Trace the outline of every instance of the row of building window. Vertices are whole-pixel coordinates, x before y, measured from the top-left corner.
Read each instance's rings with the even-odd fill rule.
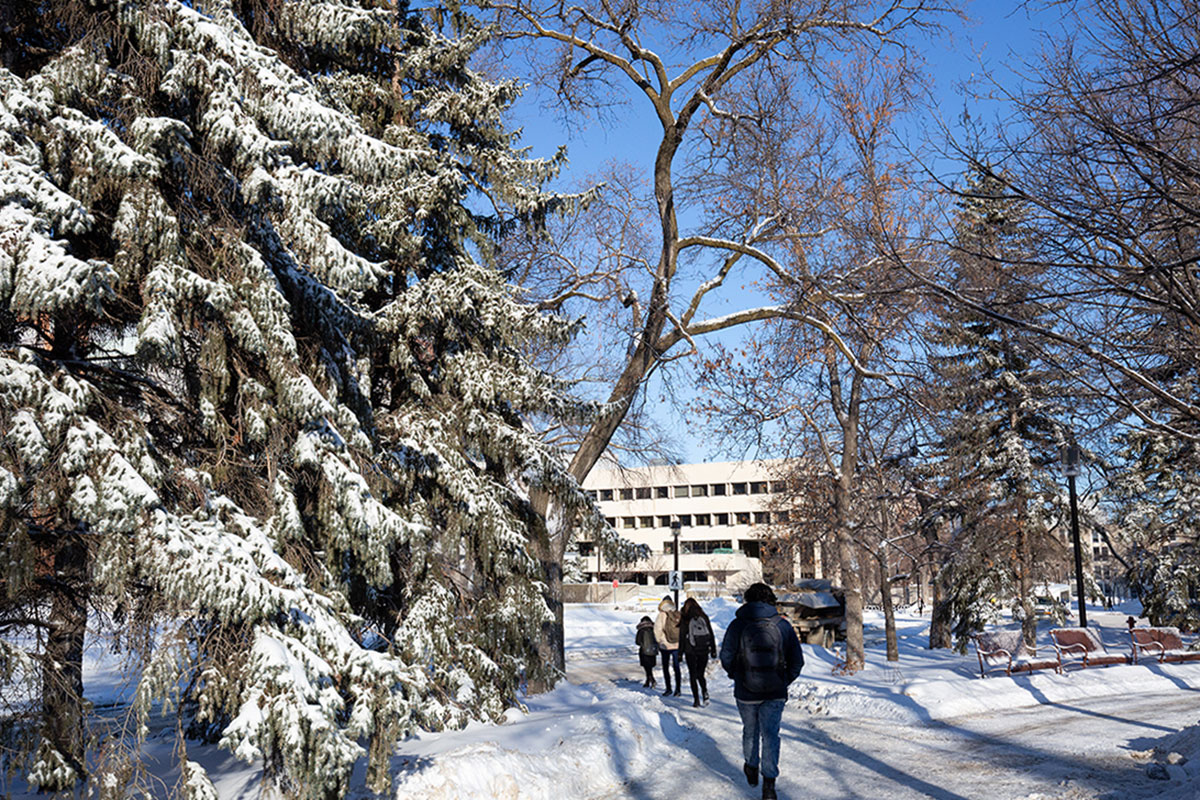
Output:
[[[645,516],[627,516],[619,518],[621,528],[629,529],[670,528],[673,521],[678,520],[681,527],[742,525],[780,523],[786,523],[789,519],[789,512],[785,510],[772,512],[766,511],[749,512],[715,513]],[[608,524],[614,528],[618,526],[618,517],[605,517]]]
[[[680,541],[680,551],[681,555],[696,554],[706,555],[713,554],[731,554],[735,553],[733,540],[706,540],[702,541]],[[761,554],[761,543],[753,540],[739,540],[737,544],[740,552],[750,558],[759,558]],[[578,544],[580,557],[589,557],[595,555],[594,544],[590,542],[582,542]],[[664,542],[661,552],[669,555],[674,553],[674,540]]]
[[[644,487],[611,488],[587,491],[592,499],[601,501],[676,498],[739,495],[752,495],[783,492],[787,489],[785,483],[777,481],[755,481],[751,482]]]

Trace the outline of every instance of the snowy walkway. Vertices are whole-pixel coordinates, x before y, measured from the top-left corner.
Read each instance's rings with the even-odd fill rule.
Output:
[[[1094,698],[924,724],[874,718],[858,719],[815,715],[800,702],[791,702],[784,717],[780,798],[1029,798],[1152,798],[1188,782],[1189,776],[1180,768],[1169,784],[1146,777],[1145,758],[1134,758],[1134,752],[1149,750],[1200,719],[1200,696],[1191,691],[1136,698]],[[717,679],[712,684],[713,703],[706,709],[692,709],[690,697],[666,698],[631,681],[562,691],[557,713],[538,711],[488,735],[481,729],[453,735],[475,737],[476,743],[446,751],[440,745],[417,757],[422,768],[405,776],[399,798],[541,798],[667,800],[757,796],[741,778],[740,727],[728,681]]]
[[[875,665],[851,679],[831,676],[832,655],[806,647],[807,669],[794,687],[784,716],[780,798],[896,798],[1066,800],[1200,796],[1191,770],[1200,764],[1196,725],[1200,720],[1200,665],[1105,668],[1061,676],[1046,674],[1017,679],[973,677],[974,658],[924,651],[918,645],[920,620],[910,620],[900,666]],[[663,698],[657,690],[642,689],[631,639],[638,613],[597,606],[573,608],[568,624],[568,683],[549,695],[531,699],[529,715],[510,712],[510,723],[500,727],[474,726],[462,732],[427,737],[403,744],[397,798],[541,800],[662,800],[758,797],[741,776],[740,726],[729,682],[714,665],[710,674],[711,706],[694,710],[686,682],[681,698]],[[1157,746],[1188,753],[1197,763],[1168,767],[1163,780],[1148,778],[1149,751]],[[731,604],[714,609],[714,623],[721,629],[733,612]]]

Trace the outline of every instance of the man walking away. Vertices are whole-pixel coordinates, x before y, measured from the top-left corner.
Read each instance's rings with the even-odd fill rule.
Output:
[[[745,591],[744,601],[725,633],[720,650],[720,662],[725,671],[734,681],[734,695],[743,724],[744,773],[750,786],[757,785],[760,769],[763,777],[762,797],[766,800],[776,799],[775,783],[778,773],[780,742],[779,728],[789,686],[800,674],[803,664],[802,648],[792,626],[777,613],[775,595],[767,584],[755,583]]]

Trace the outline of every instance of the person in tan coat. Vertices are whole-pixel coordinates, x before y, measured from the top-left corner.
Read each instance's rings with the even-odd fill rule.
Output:
[[[681,657],[679,637],[679,614],[671,597],[667,595],[658,605],[659,612],[654,623],[654,632],[662,657],[665,687],[664,696],[681,695],[681,672],[680,665]],[[669,667],[672,661],[674,667],[675,683],[673,691]]]

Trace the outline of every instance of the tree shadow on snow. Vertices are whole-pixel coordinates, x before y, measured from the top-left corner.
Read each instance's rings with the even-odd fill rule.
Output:
[[[1083,757],[1071,758],[1058,749],[1042,748],[1022,744],[1001,736],[971,730],[946,720],[927,722],[927,727],[941,729],[961,737],[962,743],[971,745],[971,752],[981,751],[970,759],[1001,767],[1010,765],[1032,775],[1041,775],[1047,782],[1056,784],[1073,772],[1072,781],[1099,793],[1112,790],[1111,779],[1118,778],[1125,787],[1142,770],[1139,765],[1114,763],[1105,770],[1099,770],[1096,763]],[[786,714],[781,732],[785,739],[792,738],[814,748],[826,751],[830,755],[829,764],[835,765],[844,759],[914,792],[938,800],[968,800],[965,796],[912,774],[921,768],[917,765],[887,763],[888,744],[885,737],[880,738],[877,751],[872,753],[833,738],[818,727],[796,720],[789,723]],[[857,797],[862,788],[853,773],[841,774],[837,770],[809,764],[805,773],[811,781],[815,772],[840,785],[840,796]],[[1125,718],[1056,703],[1044,704],[1082,714],[1174,733],[1174,728],[1129,720]],[[1156,740],[1141,739],[1130,742],[1131,748],[1150,749],[1156,745]],[[1119,792],[1098,795],[1113,800],[1123,795]],[[967,753],[962,747],[949,744],[958,753]],[[895,735],[903,735],[901,725]]]
[[[659,728],[665,740],[696,757],[718,777],[730,778],[734,774],[741,778],[741,763],[733,764],[723,753],[725,747],[699,727],[681,723],[675,714],[668,710],[657,712]],[[670,763],[655,766],[655,776],[651,778],[637,778],[631,774],[624,758],[613,758],[613,765],[621,780],[625,791],[622,796],[631,800],[648,800],[662,795],[662,782],[670,778],[663,771],[673,776],[675,770]],[[621,731],[614,727],[610,718],[606,717],[607,735],[613,754],[621,753],[624,749],[621,739]],[[725,705],[714,700],[709,710]],[[740,753],[740,737],[735,745]],[[717,709],[718,715],[725,712]],[[652,786],[651,781],[658,785]],[[657,693],[655,689],[648,690]]]
[[[866,751],[833,739],[820,729],[797,724],[787,724],[785,716],[785,724],[781,726],[781,735],[785,738],[794,738],[810,746],[824,750],[832,756],[831,763],[836,763],[838,759],[846,759],[898,784],[935,800],[971,800],[966,797],[927,781]],[[843,797],[858,797],[862,787],[856,784],[851,776],[840,776],[837,772],[825,771],[826,775],[835,780],[841,779]],[[806,765],[805,775],[811,780],[815,765]],[[789,776],[785,774],[785,767],[781,760],[781,781],[785,781]],[[785,786],[779,787],[782,798]],[[800,780],[802,775],[796,774],[795,779]]]

